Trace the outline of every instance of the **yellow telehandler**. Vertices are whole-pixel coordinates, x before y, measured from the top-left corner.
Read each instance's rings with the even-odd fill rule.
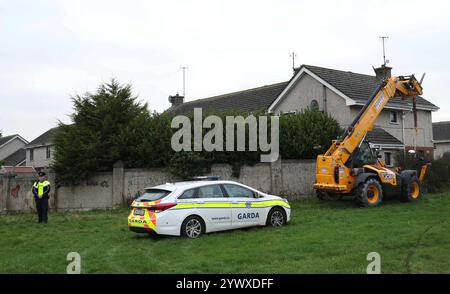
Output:
[[[398,168],[394,171],[387,168],[384,162],[380,160],[378,155],[365,139],[367,132],[373,129],[374,123],[385,106],[392,97],[402,97],[402,100],[412,99],[414,113],[415,111],[415,100],[417,96],[422,94],[422,86],[412,74],[411,76],[389,77],[382,82],[364,106],[340,139],[333,141],[331,146],[326,153],[317,157],[316,172],[316,180],[314,185],[318,198],[324,200],[335,200],[348,195],[354,196],[359,205],[365,207],[374,207],[379,205],[385,196],[394,196],[405,202],[412,202],[417,201],[422,197],[421,184],[427,168],[427,164],[422,165],[420,173],[415,170],[404,170],[400,172]]]

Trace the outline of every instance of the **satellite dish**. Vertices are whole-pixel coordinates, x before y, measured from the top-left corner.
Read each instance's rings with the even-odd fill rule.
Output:
[[[386,64],[389,64],[390,62],[390,60],[388,58],[386,61]]]

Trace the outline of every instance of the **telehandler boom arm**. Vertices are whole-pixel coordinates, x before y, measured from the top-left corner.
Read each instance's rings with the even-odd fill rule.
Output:
[[[391,77],[385,80],[377,89],[345,132],[343,137],[341,140],[335,141],[325,154],[325,156],[331,156],[333,161],[342,165],[344,165],[349,159],[351,155],[360,144],[365,137],[368,131],[371,131],[380,113],[392,97],[400,97],[404,100],[409,98],[413,100],[413,105],[415,105],[415,100],[418,95],[422,95],[422,88],[420,84],[413,75],[409,76]]]

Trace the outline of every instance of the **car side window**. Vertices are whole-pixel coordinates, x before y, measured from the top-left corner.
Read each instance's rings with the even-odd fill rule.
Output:
[[[205,186],[198,188],[198,197],[201,198],[214,198],[225,197],[219,185],[207,185],[209,186]]]
[[[252,198],[255,196],[255,192],[251,190],[238,185],[230,184],[224,184],[223,186],[229,197],[241,197]]]
[[[188,199],[197,198],[195,194],[195,189],[191,189],[184,191],[180,197],[177,199]]]

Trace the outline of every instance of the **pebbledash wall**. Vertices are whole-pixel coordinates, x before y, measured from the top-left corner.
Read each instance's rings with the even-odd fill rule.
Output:
[[[48,172],[48,178],[52,185],[52,190],[50,194],[50,208],[57,211],[72,210],[106,209],[126,206],[143,191],[145,187],[162,184],[179,180],[164,169],[125,169],[121,162],[117,162],[112,172],[103,172],[97,173],[87,181],[75,186],[62,186],[55,188],[55,174]],[[232,166],[221,164],[213,165],[210,175],[217,175],[226,180],[234,180],[268,193],[282,196],[292,200],[313,195],[313,184],[315,176],[315,160],[279,160],[272,163],[259,163],[252,166],[242,166],[239,178],[232,177]],[[35,175],[31,174],[4,175],[0,176],[0,213],[34,211],[34,203],[31,191],[31,187],[35,179]]]

